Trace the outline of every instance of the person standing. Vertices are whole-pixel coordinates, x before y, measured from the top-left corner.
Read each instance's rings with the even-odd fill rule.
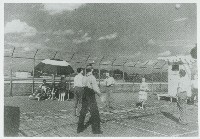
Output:
[[[99,88],[97,84],[96,78],[92,75],[93,69],[91,68],[86,68],[86,76],[83,81],[84,88],[84,92],[82,98],[82,107],[80,113],[77,130],[77,133],[83,132],[85,130],[86,126],[85,124],[84,126],[85,117],[88,111],[90,112],[91,116],[89,119],[90,120],[86,123],[90,123],[92,126],[92,133],[95,134],[101,134],[103,133],[100,128],[100,117],[98,108],[95,96],[96,93],[99,97],[101,97],[101,93]]]
[[[142,78],[142,83],[140,84],[139,99],[139,103],[137,104],[138,108],[144,109],[144,105],[147,99],[147,95],[148,85],[145,81],[145,78]]]
[[[198,75],[196,74],[195,73],[194,78],[191,82],[191,87],[192,91],[191,89],[192,93],[191,98],[191,103],[194,104],[195,98],[197,102],[198,100]]]
[[[58,86],[59,92],[59,97],[58,101],[64,101],[64,99],[66,92],[66,84],[65,77],[61,77],[61,81]]]
[[[78,116],[80,111],[79,112],[80,105],[77,104],[80,104],[82,103],[82,97],[84,89],[83,88],[83,70],[82,68],[78,68],[77,71],[78,74],[74,77],[74,116]]]
[[[105,78],[104,83],[106,87],[106,108],[109,112],[111,108],[112,109],[114,108],[111,106],[112,104],[112,97],[111,97],[113,92],[115,81],[113,77],[112,78],[108,72],[106,74],[106,80]]]
[[[177,104],[179,115],[179,123],[185,125],[187,124],[186,117],[186,111],[187,99],[189,95],[190,92],[188,92],[188,80],[187,82],[188,78],[186,76],[187,72],[186,69],[187,71],[186,67],[185,69],[181,68],[183,69],[180,69],[179,74],[180,77],[177,89],[177,96],[176,94],[177,100]]]

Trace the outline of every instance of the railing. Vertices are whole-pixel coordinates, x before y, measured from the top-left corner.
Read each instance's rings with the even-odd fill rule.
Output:
[[[27,80],[19,81],[16,80],[12,82],[13,84],[13,96],[19,96],[28,95],[32,94],[32,87],[33,85],[31,80]],[[139,91],[140,83],[132,83],[129,82],[125,83],[116,83],[114,87],[113,88],[113,93],[125,93],[123,94],[130,93],[134,93]],[[153,83],[146,83],[148,84],[149,92],[154,94],[159,93],[167,93],[168,91],[168,83],[164,83],[160,82],[160,83],[155,82]],[[9,81],[5,81],[4,84],[4,95],[5,97],[9,96],[9,91],[10,83]],[[105,93],[106,88],[104,84],[101,81],[100,84],[100,89],[102,93]],[[35,82],[35,89],[41,84],[43,79],[41,79],[36,81]],[[73,82],[71,82],[70,85],[71,86],[70,88],[73,88]],[[47,83],[51,83],[51,81],[47,79]],[[68,88],[69,88],[69,82],[67,82]],[[58,83],[59,81],[57,80],[54,82]]]

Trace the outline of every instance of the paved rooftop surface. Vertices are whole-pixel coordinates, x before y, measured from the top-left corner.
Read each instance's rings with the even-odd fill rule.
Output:
[[[96,136],[115,137],[155,137],[175,136],[194,137],[198,137],[198,107],[195,105],[187,105],[187,115],[188,125],[182,125],[177,122],[178,113],[177,112],[176,103],[163,100],[158,101],[154,95],[150,95],[147,102],[147,107],[145,111],[136,109],[134,99],[137,95],[130,93],[125,94],[121,93],[113,95],[114,100],[116,108],[111,112],[106,112],[102,110],[103,104],[97,99],[99,107],[101,119],[102,120],[101,127],[104,134],[98,135],[93,135],[91,132],[91,125],[83,132],[78,134],[76,132],[78,118],[73,116],[73,101],[66,101],[62,102],[55,100],[47,100],[41,101],[33,100],[29,100],[27,96],[23,96],[5,97],[4,102],[4,106],[14,106],[20,107],[20,131],[19,136],[38,137],[85,137],[89,136],[92,137]],[[89,113],[86,117],[86,122],[90,115]]]

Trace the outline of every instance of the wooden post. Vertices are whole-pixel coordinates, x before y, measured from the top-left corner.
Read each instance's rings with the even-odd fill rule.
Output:
[[[12,69],[13,59],[13,55],[15,50],[15,46],[11,55],[10,69],[10,91],[9,96],[13,97],[11,96],[13,96],[12,91]]]
[[[33,64],[33,71],[32,84],[32,94],[33,94],[35,90],[34,91],[35,83],[34,85],[35,79],[34,81],[35,77],[34,79],[35,73],[35,58],[38,51],[38,50],[37,48],[35,55],[34,53]]]

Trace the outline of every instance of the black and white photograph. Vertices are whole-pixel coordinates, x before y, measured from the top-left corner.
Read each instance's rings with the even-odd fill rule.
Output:
[[[3,137],[199,137],[198,106],[198,90],[197,37],[197,16],[198,2],[188,3],[184,2],[158,3],[145,2],[139,3],[116,3],[111,1],[107,3],[97,3],[85,2],[81,3],[65,2],[50,3],[42,2],[3,2],[3,22],[3,52],[2,56],[3,62],[2,96],[3,102],[3,121],[2,125]]]

